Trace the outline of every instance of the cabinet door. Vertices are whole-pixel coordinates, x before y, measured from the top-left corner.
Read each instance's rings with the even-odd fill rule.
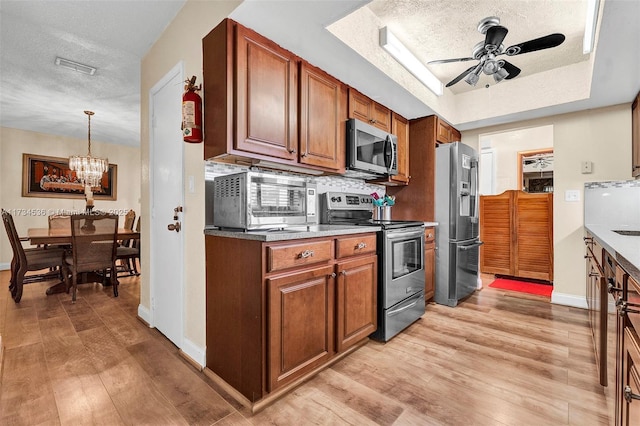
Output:
[[[425,228],[425,258],[424,262],[425,266],[425,300],[428,300],[433,297],[435,290],[435,233],[434,228]]]
[[[371,99],[352,88],[349,88],[349,103],[348,101],[349,118],[355,118],[379,128],[387,132],[391,132],[391,111],[382,105],[377,103]]]
[[[345,168],[347,103],[347,88],[339,81],[320,70],[302,61],[300,73],[301,82],[300,87],[300,163],[317,166],[343,172]]]
[[[442,143],[447,143],[451,142],[451,127],[447,123],[442,120],[438,118],[437,122],[436,133],[436,138],[437,142]]]
[[[335,280],[332,265],[267,280],[268,298],[268,387],[270,391],[289,383],[327,362],[334,352],[334,316]]]
[[[397,161],[398,175],[390,176],[390,180],[405,184],[409,182],[409,124],[407,119],[395,113],[392,113],[391,133],[397,136]]]
[[[625,362],[623,378],[623,391],[624,399],[622,402],[622,425],[627,426],[640,425],[640,344],[638,334],[634,331],[633,327],[626,327],[624,336],[625,352]]]
[[[635,177],[640,176],[640,92],[636,98],[632,105],[632,176]]]
[[[512,262],[512,237],[511,233],[513,213],[511,195],[508,191],[502,194],[493,196],[480,196],[480,238],[484,243],[480,249],[480,269],[481,273],[494,274],[513,275]]]
[[[297,58],[271,41],[244,27],[237,25],[236,40],[235,116],[237,121],[235,148],[243,151],[297,161],[297,88],[298,84],[297,65]]]
[[[364,258],[340,262],[336,265],[338,273],[336,305],[336,333],[337,351],[341,352],[359,342],[377,329],[377,256],[369,256]]]

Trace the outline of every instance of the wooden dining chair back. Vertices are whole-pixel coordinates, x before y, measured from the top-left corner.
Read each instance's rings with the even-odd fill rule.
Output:
[[[20,302],[23,292],[23,286],[25,282],[25,274],[30,271],[37,271],[45,269],[56,269],[59,271],[62,266],[64,250],[60,248],[33,248],[25,249],[22,245],[21,240],[18,235],[12,215],[3,209],[1,213],[3,222],[13,251],[13,257],[11,263],[11,275],[9,289],[13,298],[16,303]],[[46,273],[39,276],[40,280],[51,279],[54,275]]]
[[[71,229],[71,215],[49,215],[48,218],[48,223],[49,229]]]
[[[139,276],[140,274],[137,267],[137,263],[140,259],[140,238],[128,240],[129,244],[126,246],[117,246],[117,258],[122,264],[118,272],[122,276],[130,276],[132,275]],[[141,218],[138,218],[135,232],[140,233],[140,222]]]
[[[114,214],[98,213],[80,214],[71,215],[72,257],[66,256],[63,265],[67,290],[72,287],[72,302],[76,302],[77,284],[78,274],[84,272],[102,271],[106,277],[107,270],[114,271],[116,266],[116,249],[117,245],[116,238],[117,234],[118,216]],[[110,273],[114,296],[118,297],[116,274]],[[69,275],[71,275],[71,283],[69,283]]]

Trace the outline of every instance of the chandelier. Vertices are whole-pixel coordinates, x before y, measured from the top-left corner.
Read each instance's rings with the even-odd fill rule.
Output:
[[[95,187],[100,187],[103,174],[108,171],[108,159],[98,158],[91,156],[91,138],[90,123],[91,117],[95,113],[91,111],[83,111],[88,117],[88,152],[86,156],[69,156],[69,168],[76,173],[77,180],[86,186]]]

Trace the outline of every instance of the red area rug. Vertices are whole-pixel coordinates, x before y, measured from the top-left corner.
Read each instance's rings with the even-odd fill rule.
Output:
[[[498,278],[489,285],[489,287],[520,292],[550,297],[553,289],[552,285],[534,283],[525,281],[514,280],[503,278]]]

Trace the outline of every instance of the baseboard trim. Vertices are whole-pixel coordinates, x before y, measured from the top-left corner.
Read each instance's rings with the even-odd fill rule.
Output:
[[[4,271],[5,270],[9,270],[10,268],[10,263],[0,263],[0,270]]]
[[[183,346],[180,350],[180,354],[189,362],[196,368],[200,371],[202,371],[206,362],[206,350],[200,347],[188,339],[184,338],[183,341]]]
[[[568,294],[560,293],[554,290],[551,297],[551,303],[561,305],[584,309],[588,309],[586,297],[582,296],[577,296],[572,294]]]
[[[151,314],[150,310],[146,307],[140,304],[139,303],[138,310],[138,315],[139,319],[143,321],[145,323],[150,327],[152,327]]]

